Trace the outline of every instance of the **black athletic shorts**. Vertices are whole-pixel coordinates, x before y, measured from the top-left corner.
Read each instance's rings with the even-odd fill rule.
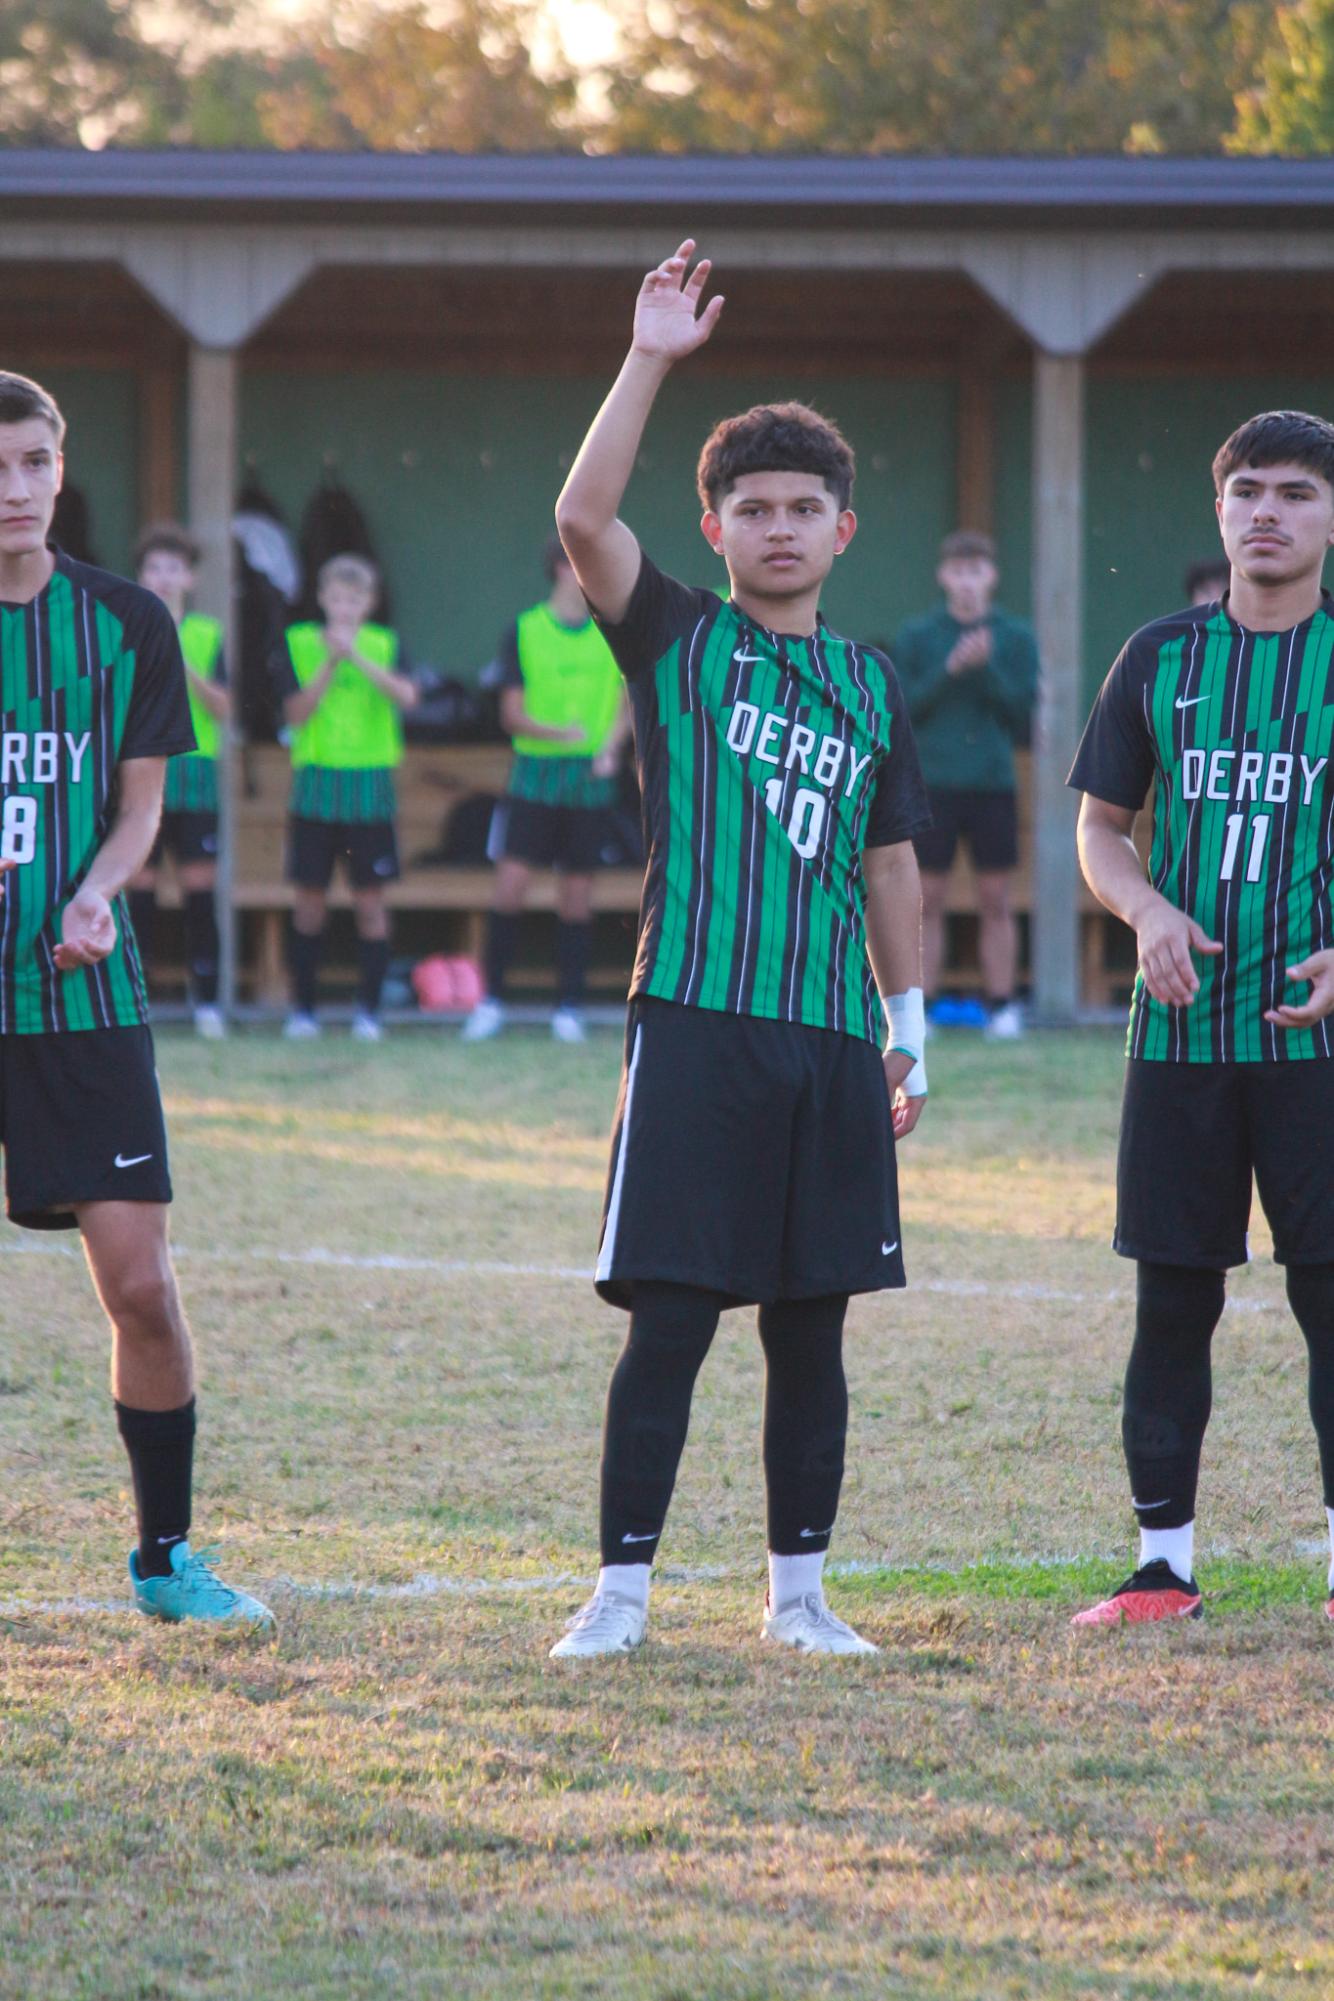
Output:
[[[324,890],[330,885],[337,860],[342,859],[354,890],[386,885],[401,874],[395,823],[391,820],[363,822],[323,822],[292,815],[289,819],[287,880],[301,887]]]
[[[986,872],[1013,869],[1018,861],[1017,810],[1015,792],[929,787],[928,794],[932,826],[913,840],[920,869],[927,872],[946,873],[951,869],[960,836],[967,840],[973,869]]]
[[[1253,1175],[1280,1264],[1334,1264],[1334,1060],[1316,1058],[1291,1062],[1179,1063],[1133,1059],[1127,1063],[1119,1155],[1115,1248],[1121,1255],[1143,1261],[1222,1270],[1246,1262]]]
[[[497,802],[488,843],[488,855],[493,862],[511,858],[537,868],[551,868],[568,873],[592,873],[602,866],[612,830],[612,816],[608,808],[555,805],[507,795]]]
[[[11,1222],[26,1228],[45,1230],[76,1227],[73,1205],[83,1202],[125,1200],[164,1204],[171,1201],[166,1134],[149,1028],[132,1026],[59,1033],[0,1036],[0,1145],[4,1153],[8,1214]]]
[[[837,1032],[641,998],[630,1005],[624,1072],[615,1120],[596,1283],[605,1300],[629,1308],[635,1280],[651,1278],[719,1291],[735,1305],[904,1286],[891,1106],[880,1053],[871,1043]]]
[[[218,853],[219,821],[217,813],[181,809],[164,811],[148,865],[156,868],[165,853],[171,855],[177,864],[216,861]]]

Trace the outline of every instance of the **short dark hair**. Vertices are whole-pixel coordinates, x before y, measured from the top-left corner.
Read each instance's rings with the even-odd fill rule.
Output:
[[[939,546],[938,564],[955,559],[968,559],[981,558],[995,564],[997,560],[995,543],[992,537],[978,530],[961,529],[946,535]]]
[[[137,573],[151,554],[161,552],[175,555],[193,569],[201,559],[199,546],[184,527],[174,522],[159,522],[151,525],[142,532],[135,546],[134,565]]]
[[[1188,600],[1193,600],[1203,585],[1213,578],[1223,579],[1225,589],[1229,587],[1231,579],[1231,566],[1228,558],[1221,554],[1219,556],[1194,562],[1186,570],[1183,582],[1183,593]]]
[[[1291,462],[1310,470],[1334,487],[1334,423],[1309,413],[1290,410],[1277,410],[1258,414],[1239,426],[1218,450],[1211,465],[1216,492],[1221,495],[1228,477],[1242,467],[1260,468]]]
[[[817,475],[836,498],[840,511],[849,506],[855,474],[855,455],[837,425],[806,405],[791,401],[777,404],[759,405],[718,423],[705,442],[697,467],[697,488],[702,505],[712,510],[743,475],[764,472],[799,472]]]
[[[0,371],[0,424],[15,424],[34,418],[44,420],[54,433],[58,448],[63,444],[66,428],[65,420],[53,397],[35,381],[16,373]]]

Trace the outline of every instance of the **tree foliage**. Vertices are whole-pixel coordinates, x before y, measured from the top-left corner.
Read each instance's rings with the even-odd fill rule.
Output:
[[[1277,9],[1273,38],[1260,59],[1258,83],[1239,94],[1236,130],[1229,142],[1230,150],[1248,153],[1329,156],[1334,149],[1334,0],[1301,0]]]
[[[623,48],[591,90],[557,63],[537,59],[550,0],[325,0],[285,34],[271,26],[262,47],[244,32],[257,0],[0,0],[0,144],[263,146],[479,151],[765,151],[968,154],[1328,152],[1334,140],[1334,0],[981,0],[740,0],[613,0]]]
[[[836,151],[988,154],[1152,151],[1217,152],[1233,118],[1233,94],[1243,78],[1255,33],[1252,7],[1238,0],[942,0],[924,8],[918,0],[625,0],[626,59],[609,83],[612,143],[631,149]]]

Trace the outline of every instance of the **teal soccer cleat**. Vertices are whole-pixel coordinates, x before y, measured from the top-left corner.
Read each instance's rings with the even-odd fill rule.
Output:
[[[195,1553],[185,1540],[175,1545],[170,1552],[172,1568],[170,1575],[142,1577],[139,1571],[137,1550],[131,1552],[128,1565],[137,1608],[147,1616],[174,1623],[195,1620],[272,1629],[275,1625],[274,1615],[260,1600],[221,1581],[211,1566],[218,1552],[214,1547]]]

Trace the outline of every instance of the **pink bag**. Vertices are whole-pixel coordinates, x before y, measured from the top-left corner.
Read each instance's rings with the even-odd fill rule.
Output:
[[[481,970],[476,961],[464,955],[435,954],[418,963],[412,970],[411,982],[421,1009],[425,1012],[471,1012],[485,996],[485,986]]]

